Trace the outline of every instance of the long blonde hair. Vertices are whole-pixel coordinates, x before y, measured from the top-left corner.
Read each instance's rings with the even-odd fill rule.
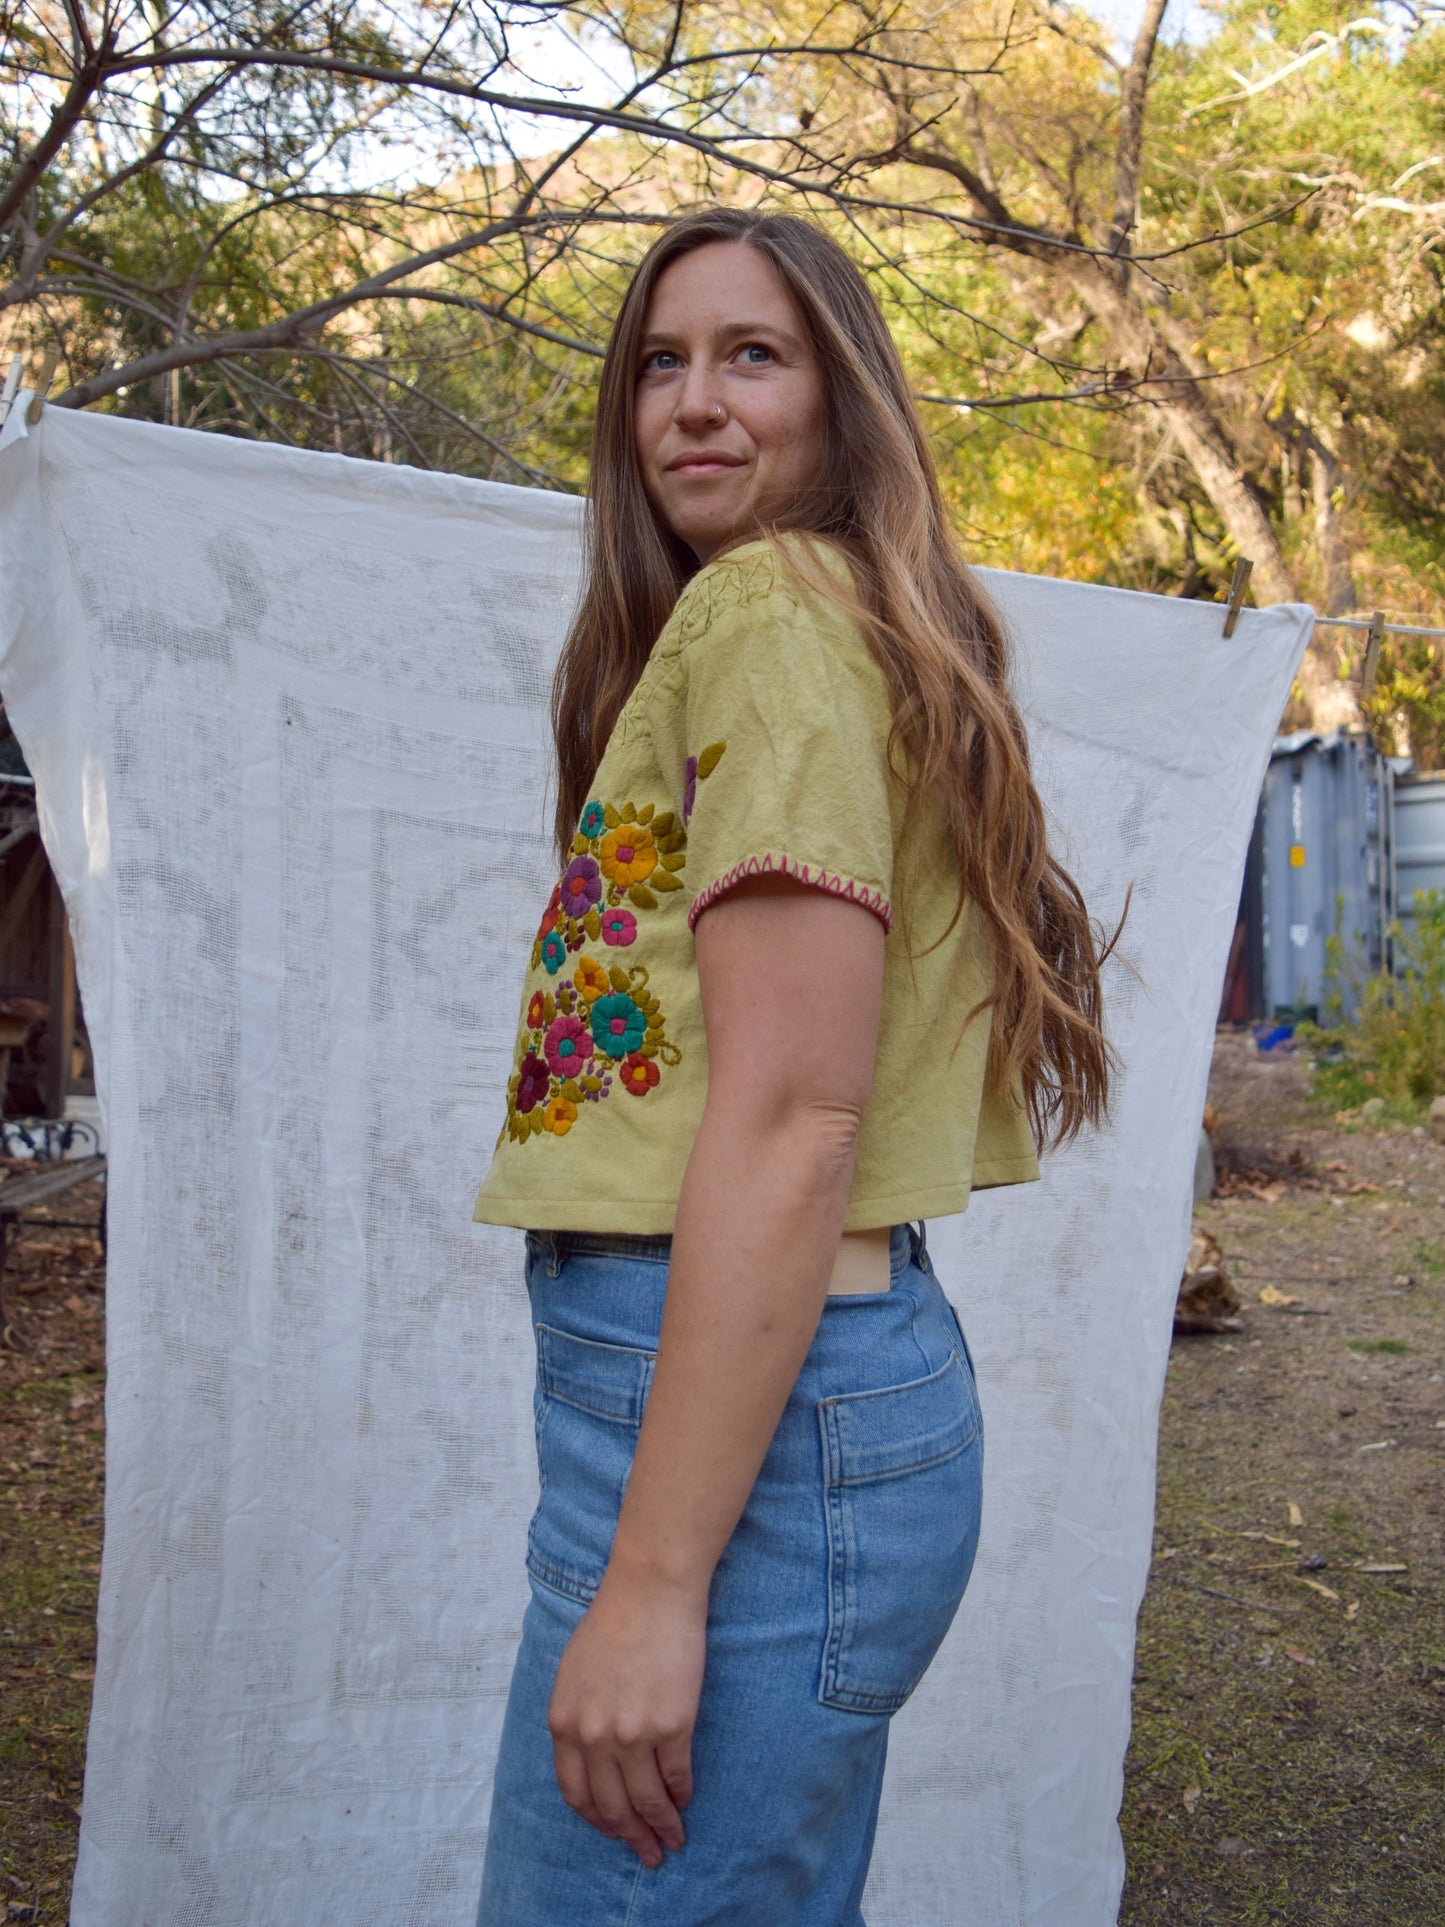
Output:
[[[783,529],[829,539],[847,555],[856,588],[856,612],[888,686],[894,719],[888,754],[900,739],[910,754],[910,794],[944,797],[960,874],[958,901],[941,943],[970,900],[992,929],[995,969],[993,992],[966,1015],[964,1027],[991,1008],[990,1074],[1022,1092],[1037,1144],[1066,1141],[1106,1113],[1113,1056],[1103,1034],[1100,966],[1113,945],[1091,921],[1077,885],[1050,853],[1021,717],[1010,692],[1004,626],[959,552],[900,357],[875,298],[846,252],[818,228],[792,216],[718,208],[687,215],[670,225],[644,256],[627,289],[603,363],[592,453],[586,586],[553,682],[551,713],[558,763],[557,845],[563,863],[612,730],[697,559],[659,520],[647,499],[634,436],[634,397],[645,317],[659,276],[679,256],[715,241],[746,243],[771,262],[803,315],[827,385],[827,445],[822,477],[788,512]]]

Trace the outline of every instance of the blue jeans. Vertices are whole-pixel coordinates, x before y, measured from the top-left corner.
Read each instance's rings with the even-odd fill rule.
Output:
[[[530,1601],[507,1706],[495,1784],[478,1927],[863,1927],[860,1903],[875,1832],[890,1718],[915,1688],[953,1620],[973,1564],[979,1527],[983,1442],[972,1365],[962,1331],[932,1271],[921,1227],[893,1226],[889,1291],[830,1297],[748,1503],[717,1568],[710,1596],[705,1674],[693,1744],[694,1797],[683,1813],[687,1844],[650,1871],[624,1843],[601,1835],[564,1804],[555,1781],[547,1712],[559,1659],[603,1575],[654,1367],[670,1241],[585,1233],[528,1233],[526,1271],[539,1354],[535,1411],[542,1492],[529,1534]]]

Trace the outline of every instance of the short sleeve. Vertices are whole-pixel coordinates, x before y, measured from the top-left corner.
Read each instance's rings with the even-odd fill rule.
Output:
[[[680,684],[653,728],[666,773],[674,777],[687,841],[682,878],[688,891],[690,929],[708,906],[746,877],[780,873],[868,907],[889,929],[894,843],[887,744],[892,717],[885,682],[856,620],[820,592],[794,580],[777,554],[767,550],[750,564],[727,560],[705,573],[721,580],[693,585],[707,596],[703,609],[691,608],[679,660]]]

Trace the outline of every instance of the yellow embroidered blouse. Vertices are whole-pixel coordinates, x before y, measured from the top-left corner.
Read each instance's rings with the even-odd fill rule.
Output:
[[[956,863],[943,807],[908,809],[906,782],[887,762],[891,715],[886,684],[856,620],[798,577],[773,544],[758,540],[702,569],[684,590],[612,732],[573,840],[571,859],[550,895],[531,953],[504,1122],[473,1212],[476,1220],[532,1228],[667,1233],[707,1090],[707,1052],[692,933],[703,910],[744,876],[777,871],[868,906],[889,931],[873,1090],[861,1122],[846,1231],[963,1211],[971,1189],[1037,1179],[1034,1144],[1022,1106],[986,1079],[987,1016],[975,1020],[950,1058],[962,1021],[992,979],[988,933],[968,904],[946,941],[921,956],[949,922],[957,896]],[[848,1050],[848,1038],[818,1037],[818,1049]]]

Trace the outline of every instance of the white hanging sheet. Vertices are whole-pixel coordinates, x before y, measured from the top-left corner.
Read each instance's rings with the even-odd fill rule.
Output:
[[[524,1534],[535,1491],[522,1233],[471,1224],[472,1198],[500,1124],[522,974],[551,873],[546,692],[576,588],[579,504],[572,498],[50,409],[27,431],[21,400],[0,439],[0,686],[38,784],[44,837],[72,917],[111,1156],[106,1541],[74,1927],[470,1927],[479,1884],[492,1762],[524,1596]],[[928,1226],[938,1273],[963,1310],[981,1380],[987,1439],[986,1518],[976,1577],[943,1654],[897,1721],[866,1913],[871,1927],[1097,1927],[1115,1920],[1123,1866],[1118,1827],[1135,1619],[1148,1567],[1157,1420],[1216,1010],[1256,795],[1312,615],[1300,606],[1245,613],[1228,641],[1218,606],[988,572],[1018,642],[1018,684],[1061,854],[1108,925],[1135,884],[1124,948],[1139,977],[1108,966],[1109,1023],[1124,1062],[1112,1128],[1046,1160],[1042,1184],[978,1195],[966,1215]]]

